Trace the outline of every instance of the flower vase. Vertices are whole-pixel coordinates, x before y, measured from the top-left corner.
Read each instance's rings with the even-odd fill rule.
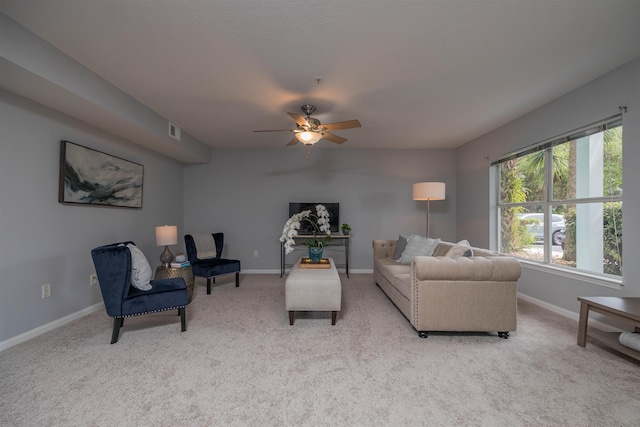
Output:
[[[319,263],[322,258],[323,252],[323,248],[321,247],[309,247],[308,250],[309,254],[309,258],[311,262],[311,263],[315,264]]]

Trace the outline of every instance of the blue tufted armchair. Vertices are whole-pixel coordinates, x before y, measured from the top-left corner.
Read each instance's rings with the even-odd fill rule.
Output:
[[[114,319],[111,344],[116,343],[125,317],[134,316],[161,311],[177,309],[181,319],[181,331],[186,331],[186,308],[188,301],[187,288],[183,278],[156,280],[150,280],[151,289],[144,291],[131,286],[132,266],[131,250],[125,245],[134,243],[128,241],[103,246],[93,249],[91,252],[107,314]]]
[[[236,288],[239,286],[239,273],[241,269],[241,264],[239,260],[221,258],[224,244],[224,233],[211,233],[215,246],[209,248],[197,247],[196,240],[202,241],[203,234],[197,235],[193,235],[188,234],[184,236],[185,244],[188,258],[195,276],[207,278],[207,294],[211,294],[211,282],[215,283],[215,277],[232,273],[235,273]],[[203,251],[208,251],[207,256],[202,255]]]

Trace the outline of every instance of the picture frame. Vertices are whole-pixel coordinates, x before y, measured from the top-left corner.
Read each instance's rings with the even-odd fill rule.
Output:
[[[62,140],[60,147],[60,165],[58,202],[64,204],[109,206],[141,209],[142,205],[144,166],[139,164],[90,148],[68,141]]]

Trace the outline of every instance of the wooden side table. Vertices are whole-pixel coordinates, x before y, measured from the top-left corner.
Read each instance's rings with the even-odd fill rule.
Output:
[[[620,344],[618,340],[619,333],[607,333],[588,328],[589,310],[629,324],[634,327],[634,332],[640,332],[640,297],[577,297],[581,304],[578,332],[577,344],[582,347],[586,347],[586,341],[587,337],[635,359],[640,361],[640,352],[635,351]]]
[[[194,277],[193,272],[191,266],[184,267],[180,268],[176,267],[166,267],[158,266],[156,269],[154,279],[160,279],[183,278],[187,287],[188,295],[188,302],[190,303],[192,300],[194,288]]]

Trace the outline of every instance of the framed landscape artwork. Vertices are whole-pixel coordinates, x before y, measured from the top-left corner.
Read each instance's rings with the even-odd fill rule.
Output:
[[[73,204],[96,205],[135,208],[142,208],[143,178],[144,166],[86,147],[67,141],[61,141],[60,154],[59,203]]]

